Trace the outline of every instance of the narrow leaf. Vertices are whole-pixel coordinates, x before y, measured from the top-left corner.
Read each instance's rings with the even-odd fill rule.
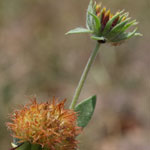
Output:
[[[130,27],[138,24],[139,23],[135,21],[137,20],[132,20],[134,21],[131,21],[125,25],[122,31],[124,32],[126,30]]]
[[[31,150],[42,150],[42,147],[40,145],[36,144],[32,144],[31,146]]]
[[[136,33],[133,35],[138,36],[142,36],[144,35],[140,33]]]
[[[94,28],[96,31],[97,34],[100,30],[101,26],[99,17],[94,14],[90,12],[88,12],[93,18],[95,23],[94,24],[95,27]]]
[[[110,32],[109,34],[113,33],[114,32],[118,32],[119,31],[126,25],[130,18],[129,18],[125,20],[116,25]]]
[[[89,14],[89,12],[92,13],[94,12],[93,7],[93,0],[90,0],[90,2],[88,6],[86,17],[86,27],[91,30],[92,30],[92,26],[93,20],[92,16]]]
[[[76,28],[72,30],[70,30],[70,31],[66,33],[66,35],[71,34],[84,33],[90,33],[94,32],[88,29],[82,28]]]
[[[96,102],[96,96],[93,96],[85,100],[80,103],[75,107],[75,111],[79,114],[78,115],[77,123],[79,127],[83,127],[83,129],[86,125],[87,127],[87,125],[91,119],[95,108]]]
[[[135,32],[138,30],[137,29],[133,30],[132,32],[124,33],[121,34],[117,37],[112,40],[112,42],[120,42],[120,41],[128,39],[136,35],[136,36],[140,34]]]
[[[104,37],[92,36],[91,37],[92,39],[97,40],[106,40]]]
[[[137,27],[134,31],[130,32],[126,35],[127,39],[128,39],[135,35],[135,34],[137,30]]]
[[[127,11],[126,13],[122,14],[119,19],[118,22],[119,24],[125,16],[126,19],[127,18],[129,14]]]
[[[108,34],[109,38],[113,38],[114,36],[119,35],[123,30],[124,25],[125,26],[130,18],[127,19],[122,22],[121,22],[114,27]],[[107,35],[106,34],[106,36],[107,36]]]
[[[29,142],[25,142],[25,143],[21,145],[21,146],[16,149],[17,150],[31,150],[31,144]]]

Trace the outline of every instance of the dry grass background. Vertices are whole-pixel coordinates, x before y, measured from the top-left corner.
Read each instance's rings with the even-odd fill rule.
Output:
[[[96,42],[90,40],[89,36],[85,35],[80,35],[64,36],[65,32],[80,25],[84,27],[85,21],[85,16],[86,10],[89,0],[64,0],[60,1],[44,0],[1,0],[0,3],[0,150],[8,150],[10,147],[11,138],[4,123],[8,120],[8,113],[12,112],[13,108],[20,104],[24,104],[29,101],[28,97],[36,95],[39,101],[47,100],[51,97],[55,96],[61,99],[67,98],[69,104],[83,68],[95,43]],[[140,23],[138,26],[140,32],[144,35],[142,38],[138,37],[131,39],[118,47],[113,47],[109,45],[102,46],[101,50],[89,75],[85,86],[80,98],[80,100],[97,93],[97,106],[93,118],[80,137],[81,141],[80,146],[80,150],[150,150],[150,64],[150,48],[149,44],[150,36],[150,0],[125,0],[111,0],[101,0],[103,4],[115,12],[119,9],[124,9],[130,12],[130,16],[137,19]]]

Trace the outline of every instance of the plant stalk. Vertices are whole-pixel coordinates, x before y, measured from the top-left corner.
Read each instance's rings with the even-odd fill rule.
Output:
[[[75,91],[75,93],[73,97],[72,102],[70,106],[70,109],[74,109],[76,105],[82,89],[88,74],[91,67],[97,55],[98,49],[99,51],[100,44],[98,41],[94,50],[93,50],[86,65],[82,74],[79,82],[77,87]]]

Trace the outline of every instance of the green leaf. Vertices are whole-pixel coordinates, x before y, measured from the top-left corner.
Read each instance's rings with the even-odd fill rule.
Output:
[[[93,0],[90,0],[87,11],[86,18],[86,27],[91,30],[93,29],[93,18],[89,13],[89,12],[92,13],[94,12],[93,5]]]
[[[83,127],[83,129],[86,125],[87,127],[87,125],[91,119],[95,108],[96,102],[96,96],[93,96],[85,100],[80,103],[75,107],[75,111],[79,114],[78,115],[77,123],[79,127]]]
[[[121,22],[114,27],[108,34],[109,39],[113,38],[113,37],[118,35],[123,31],[124,27],[127,23],[130,18],[127,19],[122,22]],[[107,36],[107,35],[106,34],[106,36]]]
[[[110,32],[109,34],[116,32],[116,33],[120,31],[122,29],[124,29],[122,28],[126,25],[130,18],[129,18],[125,20],[116,25]]]
[[[70,31],[66,33],[66,35],[71,34],[84,33],[90,33],[94,32],[88,29],[82,28],[76,28],[72,30],[70,30]]]
[[[129,14],[127,11],[126,13],[122,14],[119,19],[118,22],[119,24],[122,20],[124,16],[125,17],[127,18]]]
[[[131,32],[125,33],[120,34],[120,35],[112,40],[112,42],[120,42],[120,41],[128,39],[134,36],[141,36],[141,34],[140,33],[136,33],[137,29],[137,28]]]
[[[139,34],[136,33],[137,29],[136,27],[136,29],[131,32],[130,32],[126,35],[127,39],[131,38],[131,37],[139,35]]]
[[[42,150],[42,147],[40,145],[36,144],[32,144],[31,146],[31,150]]]
[[[29,142],[25,142],[25,143],[16,149],[17,150],[31,150],[31,144]]]
[[[119,17],[119,15],[125,10],[123,10],[121,11],[112,17],[107,23],[104,29],[103,34],[104,35],[108,33],[109,32],[113,22],[115,22],[113,21]]]
[[[143,34],[139,33],[135,33],[134,36],[143,36]]]
[[[90,12],[87,12],[93,17],[94,21],[94,25],[93,23],[94,28],[94,32],[96,29],[96,33],[99,33],[101,26],[99,17],[94,14]]]
[[[97,40],[106,40],[104,37],[92,36],[91,37],[92,39]]]
[[[129,28],[130,27],[138,24],[139,23],[135,21],[137,20],[132,20],[134,21],[131,21],[124,26],[122,30],[123,32]]]

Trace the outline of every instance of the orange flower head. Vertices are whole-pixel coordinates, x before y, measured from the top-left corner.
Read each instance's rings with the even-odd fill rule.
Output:
[[[64,108],[64,104],[66,100],[64,100],[58,103],[56,103],[56,99],[55,98],[51,101],[41,103],[37,103],[36,99],[33,99],[30,104],[23,106],[22,109],[14,111],[14,112],[11,116],[11,123],[7,123],[8,128],[13,132],[12,136],[20,140],[20,142],[29,142],[32,144],[38,144],[49,149],[50,150],[74,150],[78,147],[77,146],[76,136],[80,134],[81,132],[81,128],[76,125],[77,117],[76,113],[72,110]]]

